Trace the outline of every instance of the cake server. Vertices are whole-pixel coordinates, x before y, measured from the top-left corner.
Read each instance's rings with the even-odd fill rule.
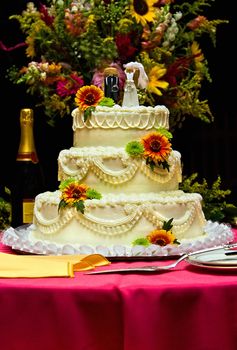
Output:
[[[98,274],[117,273],[126,272],[124,273],[137,272],[153,272],[166,271],[174,268],[175,267],[182,261],[188,257],[194,255],[213,251],[221,249],[223,249],[226,251],[225,254],[237,254],[237,250],[233,250],[233,248],[237,248],[237,243],[233,243],[231,244],[230,244],[208,248],[188,253],[184,254],[177,260],[170,264],[161,266],[154,265],[152,266],[143,266],[122,268],[114,269],[109,269],[98,271],[86,272],[85,274],[89,275]]]

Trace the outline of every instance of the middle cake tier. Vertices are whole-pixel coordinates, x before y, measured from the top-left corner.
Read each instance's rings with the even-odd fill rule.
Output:
[[[85,147],[79,148],[73,147],[67,150],[63,150],[59,153],[58,162],[58,180],[62,181],[72,177],[84,183],[102,193],[144,193],[177,190],[182,179],[181,164],[181,154],[177,151],[172,151],[168,159],[169,166],[169,170],[163,168],[162,166],[156,167],[152,170],[146,163],[145,159],[141,157],[130,157],[123,148],[109,147]]]

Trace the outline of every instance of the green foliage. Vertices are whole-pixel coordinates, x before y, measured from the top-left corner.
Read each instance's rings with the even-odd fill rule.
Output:
[[[204,214],[207,220],[222,222],[226,222],[232,224],[236,224],[237,212],[237,206],[233,204],[226,201],[226,197],[228,197],[231,193],[230,189],[225,190],[221,189],[221,179],[219,175],[217,180],[210,186],[204,178],[201,183],[197,181],[198,174],[194,173],[189,177],[184,177],[184,178],[179,188],[185,192],[200,193],[203,199],[202,205]]]
[[[0,198],[0,230],[3,230],[9,227],[11,223],[11,207],[10,203],[6,201],[6,200],[1,197]]]

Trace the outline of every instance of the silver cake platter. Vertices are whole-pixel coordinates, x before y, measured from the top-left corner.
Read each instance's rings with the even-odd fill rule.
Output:
[[[33,224],[25,225],[15,228],[10,227],[2,233],[1,242],[6,245],[19,252],[31,254],[50,255],[59,255],[92,254],[97,253],[111,259],[119,260],[130,259],[155,259],[176,257],[186,253],[193,252],[202,249],[228,244],[234,241],[234,235],[230,225],[222,223],[208,221],[204,229],[205,235],[201,236],[194,240],[182,240],[179,245],[167,245],[163,247],[153,244],[147,247],[141,246],[135,246],[115,245],[111,247],[107,247],[102,245],[94,247],[89,245],[69,244],[59,244],[44,240],[32,241],[29,237],[30,232],[34,228]]]

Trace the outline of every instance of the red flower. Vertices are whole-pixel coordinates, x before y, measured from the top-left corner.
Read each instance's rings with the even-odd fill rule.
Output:
[[[54,17],[49,15],[48,10],[46,6],[42,4],[40,4],[39,11],[41,15],[42,20],[44,21],[46,25],[50,27],[50,25],[51,27],[54,21]]]
[[[168,82],[170,86],[176,86],[177,84],[177,78],[183,78],[183,77],[187,71],[188,68],[193,60],[193,56],[188,56],[190,57],[181,57],[175,60],[167,69],[167,71],[164,77],[164,79]]]
[[[118,55],[121,61],[123,62],[127,61],[133,57],[136,53],[137,52],[137,48],[132,45],[131,37],[129,35],[125,34],[117,34],[115,40],[117,47],[118,51]]]
[[[75,74],[71,74],[69,78],[65,78],[59,81],[58,80],[56,91],[57,89],[57,94],[62,97],[70,96],[76,94],[77,91],[84,83],[83,79]]]

